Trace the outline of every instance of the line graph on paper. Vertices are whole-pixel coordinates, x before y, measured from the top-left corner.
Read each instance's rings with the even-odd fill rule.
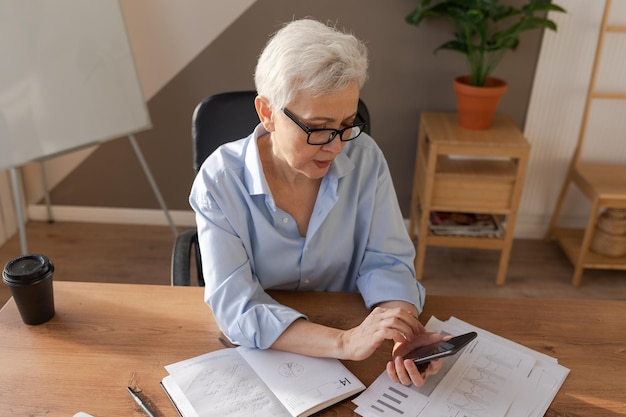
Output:
[[[492,415],[494,408],[506,407],[501,401],[503,397],[501,394],[518,370],[520,362],[519,357],[512,351],[497,349],[497,346],[481,346],[484,350],[475,356],[470,366],[466,367],[460,377],[456,386],[450,392],[447,399],[448,409],[462,411],[464,415],[480,417]]]

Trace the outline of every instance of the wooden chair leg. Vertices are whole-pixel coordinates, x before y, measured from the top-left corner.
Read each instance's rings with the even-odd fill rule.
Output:
[[[417,241],[417,247],[415,261],[415,267],[416,279],[420,282],[423,278],[423,271],[425,260],[426,247],[426,243],[428,232],[428,216],[425,212],[420,217],[419,227]]]
[[[508,267],[512,245],[512,239],[509,239],[504,245],[501,251],[500,259],[498,269],[496,280],[496,285],[500,286],[505,284]]]
[[[554,230],[556,227],[567,193],[573,178],[573,166],[570,166],[563,184],[552,216],[544,239],[549,242],[554,234]]]
[[[410,213],[409,222],[409,235],[411,240],[415,241],[417,237],[416,228],[419,221],[419,207],[420,205],[418,189],[418,171],[419,167],[417,162],[418,160],[417,155],[415,161],[415,168],[412,193]]]
[[[572,285],[576,287],[580,286],[584,269],[585,262],[595,230],[598,214],[600,207],[598,199],[594,199],[582,241],[577,261],[575,267],[575,271],[572,280]]]
[[[584,268],[582,264],[578,263],[576,266],[575,271],[572,278],[572,285],[575,287],[579,287],[582,281],[582,275],[584,271]]]

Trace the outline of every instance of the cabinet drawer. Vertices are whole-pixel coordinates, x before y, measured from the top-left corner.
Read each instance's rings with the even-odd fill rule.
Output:
[[[515,181],[508,179],[498,179],[456,176],[436,176],[433,188],[431,204],[432,208],[441,209],[448,208],[453,211],[475,210],[479,209],[486,212],[492,211],[507,212],[511,207],[511,202],[514,191]]]

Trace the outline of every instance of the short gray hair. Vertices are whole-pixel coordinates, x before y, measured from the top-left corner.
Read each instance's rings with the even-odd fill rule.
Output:
[[[352,82],[357,82],[360,90],[367,78],[368,56],[366,45],[354,36],[340,31],[335,28],[312,19],[301,19],[289,23],[274,34],[259,57],[255,72],[255,82],[258,95],[267,98],[272,108],[283,108],[292,101],[296,93],[300,91],[316,96],[337,92],[345,88]]]

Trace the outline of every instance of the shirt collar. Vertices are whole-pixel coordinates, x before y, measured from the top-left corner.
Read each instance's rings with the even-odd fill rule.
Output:
[[[258,124],[251,135],[247,139],[245,154],[245,161],[244,165],[245,173],[245,180],[246,186],[250,195],[269,195],[271,194],[267,183],[265,177],[261,163],[257,144],[257,140],[262,136],[269,133],[264,129],[262,124]]]

